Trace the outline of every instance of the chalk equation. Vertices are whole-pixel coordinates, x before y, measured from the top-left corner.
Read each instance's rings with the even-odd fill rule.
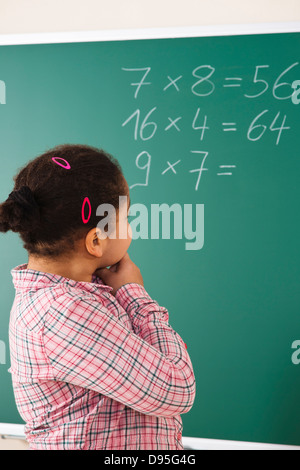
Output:
[[[198,167],[191,167],[188,171],[196,176],[194,188],[197,192],[203,173],[208,171],[206,164],[209,160],[209,150],[204,148],[207,136],[212,132],[214,136],[217,131],[224,135],[241,134],[245,141],[256,142],[262,140],[268,134],[273,137],[274,146],[279,146],[283,138],[288,135],[292,127],[287,115],[279,110],[262,109],[250,117],[246,130],[244,125],[240,127],[238,121],[231,119],[227,121],[223,119],[217,120],[216,116],[209,116],[199,104],[199,98],[205,98],[214,94],[221,87],[223,91],[237,89],[244,100],[257,100],[268,92],[270,98],[279,101],[288,100],[295,103],[295,80],[292,75],[299,72],[299,62],[295,62],[280,72],[271,82],[266,73],[272,67],[268,65],[257,65],[253,71],[251,81],[247,83],[243,76],[226,76],[221,79],[217,74],[217,69],[211,65],[201,65],[192,70],[189,79],[189,88],[183,84],[184,75],[171,76],[167,75],[160,80],[160,89],[152,76],[153,69],[149,66],[136,68],[120,67],[129,86],[133,88],[132,99],[140,104],[133,111],[126,114],[120,125],[130,133],[134,142],[149,142],[159,138],[163,134],[169,135],[172,140],[188,129],[196,136],[200,147],[187,149],[186,154],[197,156]],[[197,104],[192,110],[190,105],[187,112],[172,115],[161,110],[159,105],[145,109],[142,101],[144,96],[150,97],[147,91],[152,87],[161,91],[161,97],[173,90],[172,103],[178,94],[190,92],[191,96],[197,97]],[[146,149],[138,154],[135,163],[137,168],[144,171],[143,181],[135,183],[130,187],[141,186],[148,186],[152,156]],[[232,177],[235,173],[238,165],[233,161],[228,161],[218,166],[216,177]],[[171,162],[167,160],[161,172],[162,176],[169,172],[176,174],[182,162],[182,158]]]
[[[278,132],[276,143],[278,145],[282,136],[282,132],[290,129],[290,126],[285,126],[287,117],[285,114],[281,120],[280,112],[276,113],[275,119],[271,118],[270,122],[264,123],[267,119],[266,113],[269,113],[269,110],[265,110],[252,120],[247,131],[247,140],[256,141],[261,139],[268,128],[271,131]],[[155,135],[158,129],[158,126],[154,119],[150,120],[151,115],[159,109],[155,107],[148,112],[144,118],[141,118],[141,110],[137,109],[122,123],[122,127],[126,126],[130,121],[134,121],[134,129],[133,136],[136,141],[139,139],[145,141],[152,139]],[[211,128],[208,124],[208,116],[204,115],[201,121],[201,108],[197,108],[194,118],[191,121],[191,128],[195,131],[199,131],[200,141],[204,140],[205,135]],[[179,121],[182,120],[182,116],[177,116],[176,118],[167,117],[168,122],[163,131],[169,131],[172,127],[178,132],[180,132]],[[224,132],[237,132],[237,123],[231,123],[221,122],[220,126]],[[266,118],[263,122],[263,116]]]
[[[216,72],[216,68],[210,65],[200,65],[191,72],[192,76],[196,79],[191,86],[191,93],[197,96],[202,97],[208,96],[215,92],[216,86],[214,79]],[[284,81],[285,77],[292,70],[299,66],[299,61],[284,69],[274,80],[271,87],[273,97],[278,100],[287,100],[291,99],[295,91],[292,86],[292,83]],[[266,93],[270,88],[270,84],[263,75],[263,69],[269,69],[271,65],[259,65],[255,67],[251,84],[257,85],[258,91],[253,94],[244,93],[243,96],[248,99],[255,99]],[[134,73],[136,77],[140,76],[140,81],[130,82],[131,86],[135,87],[134,98],[137,99],[141,93],[143,87],[148,86],[153,86],[153,82],[145,80],[150,80],[152,67],[148,67],[139,68],[131,68],[121,67],[122,71]],[[244,79],[241,77],[224,77],[224,82],[221,86],[224,88],[242,88]],[[179,93],[181,89],[179,81],[184,77],[181,75],[172,79],[169,75],[166,78],[166,85],[161,87],[164,93],[172,87]],[[282,95],[278,91],[283,88],[287,91]]]
[[[130,190],[131,189],[136,186],[148,186],[149,180],[150,171],[151,163],[151,155],[146,151],[142,151],[137,157],[135,163],[137,168],[141,170],[145,171],[145,176],[143,182],[139,182],[134,184],[130,186]],[[190,153],[195,154],[199,156],[200,166],[201,167],[189,170],[190,173],[196,173],[195,191],[199,190],[198,189],[199,185],[203,172],[208,171],[208,168],[205,167],[205,162],[210,152],[195,150],[191,150]],[[233,172],[237,165],[219,165],[219,169],[216,176],[232,176]],[[177,174],[178,169],[177,166],[180,166],[181,160],[171,163],[168,160],[166,163],[166,168],[160,173],[163,175],[170,171],[174,174]],[[144,164],[140,162],[144,159]]]

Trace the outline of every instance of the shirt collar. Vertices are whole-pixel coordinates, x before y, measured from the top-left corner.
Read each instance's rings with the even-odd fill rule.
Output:
[[[105,291],[112,291],[113,288],[103,283],[103,282],[98,276],[94,275],[92,277],[92,282],[77,281],[55,274],[29,269],[27,269],[27,264],[21,264],[11,270],[13,281],[15,288],[23,289],[30,288],[43,288],[59,284],[66,284],[69,286],[79,288],[92,293],[99,291],[100,288]]]

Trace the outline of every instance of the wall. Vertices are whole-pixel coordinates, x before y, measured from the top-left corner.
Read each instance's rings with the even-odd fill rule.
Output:
[[[0,34],[27,33],[61,31],[77,31],[106,29],[148,28],[184,26],[195,26],[217,24],[259,23],[274,22],[292,22],[300,20],[300,0],[247,0],[187,0],[183,1],[175,0],[82,0],[0,0]]]

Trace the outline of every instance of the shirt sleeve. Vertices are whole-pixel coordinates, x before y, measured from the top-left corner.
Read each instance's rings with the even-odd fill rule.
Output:
[[[164,307],[160,307],[148,294],[142,286],[131,283],[121,287],[116,293],[116,299],[128,313],[132,323],[133,331],[131,331],[103,306],[89,296],[79,297],[71,293],[65,294],[56,300],[49,310],[44,329],[44,340],[45,350],[57,379],[98,392],[142,413],[159,417],[172,417],[189,411],[194,403],[195,395],[195,379],[192,365],[183,340],[168,324],[168,312]]]

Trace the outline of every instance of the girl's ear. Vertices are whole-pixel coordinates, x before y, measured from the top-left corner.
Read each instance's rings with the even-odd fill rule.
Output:
[[[99,228],[95,228],[90,230],[86,236],[85,241],[85,245],[88,252],[92,255],[99,258],[102,257],[103,253],[103,247],[105,240],[103,240],[98,236],[99,234]]]

